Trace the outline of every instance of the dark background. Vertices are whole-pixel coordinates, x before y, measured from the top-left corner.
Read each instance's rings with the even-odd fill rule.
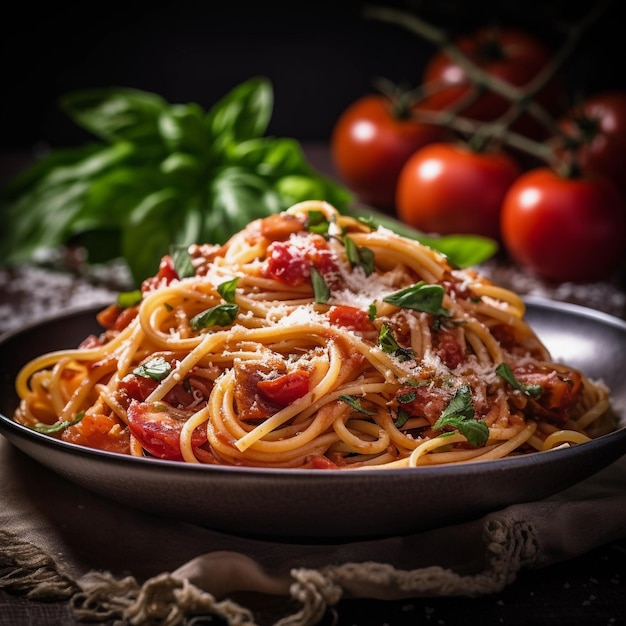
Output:
[[[1,38],[3,94],[0,98],[0,151],[35,150],[42,146],[73,145],[87,138],[57,107],[58,96],[77,89],[116,86],[133,87],[157,93],[172,103],[196,102],[206,109],[242,81],[260,74],[271,79],[276,96],[269,134],[293,137],[302,141],[326,141],[340,112],[356,97],[375,90],[374,81],[379,76],[417,86],[426,60],[436,51],[432,44],[402,27],[363,17],[363,7],[375,4],[405,9],[454,34],[494,21],[523,27],[536,34],[556,50],[563,41],[562,25],[572,24],[595,4],[589,0],[532,2],[521,0],[484,1],[441,0],[369,3],[350,0],[330,2],[288,2],[286,7],[262,2],[189,2],[185,0],[147,4],[114,1],[106,3],[49,3],[35,10],[30,3],[13,6],[11,19],[4,17],[4,33]],[[619,2],[615,0],[585,36],[564,69],[572,96],[626,86],[626,33],[619,15]]]

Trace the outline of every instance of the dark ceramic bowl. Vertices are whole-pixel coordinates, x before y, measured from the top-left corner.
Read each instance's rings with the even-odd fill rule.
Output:
[[[262,469],[210,466],[138,458],[87,449],[55,440],[19,425],[10,418],[17,403],[13,382],[19,369],[28,360],[44,352],[77,345],[89,332],[99,332],[94,307],[48,319],[0,337],[0,433],[27,455],[67,479],[101,495],[134,508],[230,533],[283,538],[362,538],[411,533],[472,519],[512,504],[538,500],[554,494],[603,469],[626,452],[626,421],[617,431],[579,446],[499,460],[441,467],[368,471]],[[611,388],[614,407],[621,416],[626,416],[626,322],[582,307],[528,298],[528,319],[556,358],[580,369],[593,378],[604,380]]]

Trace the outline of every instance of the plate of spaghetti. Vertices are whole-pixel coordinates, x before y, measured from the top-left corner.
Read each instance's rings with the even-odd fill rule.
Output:
[[[73,311],[6,334],[0,342],[0,428],[5,437],[32,458],[79,485],[130,506],[230,532],[281,537],[363,537],[412,532],[473,517],[515,503],[544,498],[595,473],[626,452],[626,389],[620,373],[626,367],[626,322],[583,307],[523,297],[488,280],[475,269],[455,269],[441,253],[380,226],[339,213],[326,202],[310,201],[253,222],[223,245],[201,244],[169,248],[156,274],[106,308]]]

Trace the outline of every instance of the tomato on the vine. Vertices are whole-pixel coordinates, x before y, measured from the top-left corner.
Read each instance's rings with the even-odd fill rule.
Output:
[[[550,49],[530,33],[514,28],[483,27],[471,33],[457,38],[455,44],[463,54],[481,70],[491,76],[518,88],[525,88],[551,60],[552,54]],[[460,64],[444,49],[440,49],[428,62],[423,72],[422,81],[428,88],[429,96],[427,100],[428,107],[439,110],[460,106],[459,116],[479,121],[492,121],[507,111],[511,104],[510,100],[488,89],[484,89],[474,97],[472,81],[465,68]],[[535,100],[553,115],[562,111],[565,90],[562,82],[557,75],[535,96]],[[524,114],[511,128],[530,137],[547,136],[547,131],[529,114]]]
[[[418,122],[410,117],[412,111],[417,109],[403,101],[396,101],[382,94],[370,94],[356,100],[342,112],[333,128],[331,139],[331,154],[337,174],[362,202],[386,211],[393,211],[396,182],[401,168],[412,153],[418,149],[441,138],[442,130],[436,126]]]
[[[441,142],[429,145],[414,153],[403,168],[398,181],[396,196],[396,209],[399,219],[425,233],[452,234],[469,233],[500,240],[500,209],[505,193],[522,172],[512,156],[502,151],[476,151],[465,145]]]
[[[604,174],[616,183],[626,198],[626,178],[623,165],[626,160],[626,91],[607,91],[591,95],[568,110],[559,121],[559,126],[566,136],[557,147],[557,152],[562,152],[564,142],[571,146],[573,160],[583,171]]]
[[[501,228],[503,242],[513,260],[539,277],[558,282],[582,282],[608,279],[618,268],[623,260],[626,241],[626,206],[617,188],[611,180],[602,176],[590,176],[565,178],[546,166],[528,171],[518,178],[506,194],[502,205]]]

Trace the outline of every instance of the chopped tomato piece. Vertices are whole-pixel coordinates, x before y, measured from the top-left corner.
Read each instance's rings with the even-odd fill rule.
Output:
[[[176,385],[165,395],[163,401],[170,406],[183,409],[195,406],[201,401],[206,402],[211,392],[211,388],[205,380],[192,376],[183,382]],[[157,388],[159,382],[149,377],[133,374],[128,374],[119,382],[119,389],[125,392],[129,398],[142,402]]]
[[[412,416],[425,418],[431,425],[435,423],[445,408],[450,399],[449,395],[445,394],[441,389],[427,385],[419,386],[407,386],[399,387],[396,397],[398,402],[398,407],[403,409],[407,413]]]
[[[132,374],[128,374],[119,382],[119,389],[125,391],[130,398],[141,402],[145,400],[158,385],[158,381],[145,376],[140,376]]]
[[[563,372],[533,364],[527,364],[513,368],[514,377],[523,385],[537,385],[541,387],[541,395],[535,399],[535,404],[549,412],[550,416],[558,421],[565,420],[567,412],[572,405],[577,401],[582,390],[582,377],[579,371],[570,370]]]
[[[340,469],[340,467],[335,463],[327,457],[323,455],[311,455],[308,459],[313,469]]]
[[[516,338],[513,328],[506,324],[497,324],[491,327],[491,332],[501,346],[509,351],[513,351],[517,348],[519,343]]]
[[[282,359],[272,359],[259,362],[236,361],[233,368],[235,375],[234,395],[235,405],[240,419],[244,421],[255,420],[263,420],[274,414],[279,409],[275,404],[260,394],[257,385],[259,381],[268,376],[273,372],[281,374],[286,373],[286,367]]]
[[[99,324],[104,328],[110,330],[115,330],[120,331],[127,327],[136,316],[138,312],[138,307],[136,306],[122,308],[117,304],[111,304],[97,314],[96,318]]]
[[[122,308],[117,304],[111,304],[97,314],[96,318],[99,324],[104,328],[108,329],[112,329],[115,322]]]
[[[291,234],[304,230],[304,224],[298,216],[281,214],[273,214],[261,220],[260,225],[261,236],[273,241],[286,239]]]
[[[116,417],[102,414],[92,415],[86,414],[78,423],[68,427],[62,432],[61,437],[64,441],[96,449],[125,454],[129,454],[129,433]]]
[[[309,391],[310,379],[310,373],[304,370],[298,370],[275,378],[260,380],[257,384],[257,388],[260,394],[276,405],[284,407],[303,396]]]
[[[367,312],[358,308],[346,305],[340,305],[332,308],[328,314],[330,322],[335,325],[355,329],[353,330],[364,332],[375,330],[375,326],[370,319]]]
[[[133,401],[128,408],[129,429],[145,450],[155,457],[170,460],[184,460],[180,448],[180,435],[185,421],[168,411],[169,407],[164,402],[149,403]],[[207,441],[206,433],[202,427],[197,427],[194,431],[192,437],[192,447],[198,447]]]
[[[293,236],[285,241],[275,241],[268,247],[266,263],[264,274],[268,277],[292,286],[298,286],[310,280],[312,265],[326,278],[338,273],[338,267],[325,239],[318,235],[307,234],[302,236]]]
[[[436,333],[436,346],[435,351],[448,368],[453,369],[463,362],[465,357],[464,351],[456,332],[453,330],[444,329]]]
[[[103,345],[102,340],[97,336],[92,334],[87,337],[79,344],[78,349],[90,349],[99,347]]]
[[[156,275],[148,278],[143,281],[141,287],[141,291],[145,293],[154,289],[162,285],[168,285],[174,280],[179,278],[178,274],[175,268],[173,258],[169,255],[165,255],[160,262],[158,271]]]

